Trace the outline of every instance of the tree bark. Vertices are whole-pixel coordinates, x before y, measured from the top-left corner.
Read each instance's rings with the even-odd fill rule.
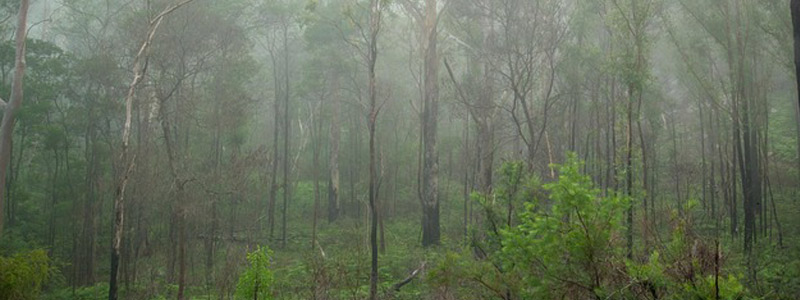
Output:
[[[5,106],[5,110],[0,128],[0,184],[0,216],[0,237],[2,237],[4,213],[3,206],[5,203],[6,190],[1,190],[8,188],[5,184],[8,169],[11,158],[13,131],[15,123],[15,114],[20,109],[23,98],[23,82],[26,64],[25,56],[26,50],[27,28],[27,21],[29,5],[29,0],[21,0],[19,10],[15,44],[16,48],[14,73],[11,90],[11,96],[8,103]]]
[[[369,140],[369,204],[371,220],[370,229],[370,239],[371,261],[369,300],[377,300],[378,268],[377,221],[376,196],[377,189],[376,158],[375,140],[376,126],[376,122],[379,111],[376,101],[377,97],[376,74],[375,69],[378,55],[377,40],[381,24],[381,5],[378,0],[370,0],[370,7],[368,46],[367,60],[369,83],[369,116],[368,120]]]
[[[795,101],[796,119],[797,127],[797,164],[799,175],[800,173],[800,0],[791,0],[790,7],[791,5],[791,15],[793,28],[794,48],[795,76],[798,92],[797,97],[797,101]]]
[[[112,241],[111,262],[111,268],[109,284],[109,300],[116,300],[118,296],[118,289],[117,282],[119,270],[120,250],[124,229],[124,198],[126,186],[134,166],[135,156],[129,158],[129,147],[131,131],[133,98],[134,98],[136,88],[145,76],[147,63],[146,64],[148,50],[157,31],[165,17],[180,7],[194,1],[192,0],[184,0],[168,7],[154,18],[150,20],[147,34],[145,39],[138,51],[134,59],[133,65],[134,77],[129,87],[125,100],[125,109],[126,115],[123,127],[122,138],[121,152],[119,161],[126,164],[121,177],[118,183],[115,193],[114,210],[114,236]],[[23,0],[23,2],[27,9],[27,1]],[[179,287],[179,300],[182,291]]]
[[[328,201],[328,221],[333,222],[338,218],[340,209],[339,194],[340,181],[339,166],[339,152],[340,134],[341,132],[339,118],[340,111],[339,106],[340,105],[338,93],[335,93],[331,100],[331,118],[330,131],[329,168]],[[338,84],[335,84],[333,88],[338,89]]]
[[[284,83],[283,90],[283,108],[284,112],[283,141],[283,151],[284,155],[283,166],[283,204],[281,245],[285,248],[287,240],[287,222],[288,204],[291,194],[290,165],[289,153],[290,147],[290,141],[291,123],[289,102],[290,98],[289,58],[288,37],[288,24],[283,24],[283,79]]]
[[[273,108],[274,114],[273,137],[273,148],[272,159],[270,167],[270,188],[268,198],[267,213],[269,236],[270,240],[274,237],[275,219],[275,209],[278,186],[277,180],[278,174],[278,166],[281,155],[280,157],[279,141],[281,121],[280,98],[280,86],[277,81],[278,75],[276,60],[273,53],[271,53],[273,60],[273,75],[275,83]]]
[[[424,25],[423,30],[426,39],[424,52],[424,91],[423,114],[423,185],[422,189],[423,199],[423,217],[422,224],[423,230],[422,245],[426,247],[439,244],[440,236],[438,186],[438,174],[439,170],[437,146],[438,122],[438,70],[439,60],[437,52],[437,0],[426,0]]]
[[[633,186],[632,152],[633,144],[632,127],[633,111],[632,109],[634,100],[633,100],[635,89],[632,83],[630,84],[628,89],[629,99],[628,99],[626,116],[627,120],[626,131],[626,154],[625,158],[626,192],[626,196],[632,199],[633,195],[632,185]],[[626,215],[627,215],[627,257],[631,260],[633,253],[633,202],[632,200],[628,207]]]
[[[312,228],[311,250],[313,251],[317,240],[317,223],[319,211],[320,201],[319,172],[319,137],[321,129],[321,123],[315,112],[313,110],[316,109],[312,107],[312,121],[311,127],[312,133],[311,133],[313,157],[312,162],[312,169],[314,196],[314,200]]]

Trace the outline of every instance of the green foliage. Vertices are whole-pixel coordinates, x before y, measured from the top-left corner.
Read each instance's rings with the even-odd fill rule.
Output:
[[[549,193],[550,207],[538,208],[531,204],[527,204],[527,209],[521,216],[519,225],[503,233],[502,248],[501,254],[504,267],[517,275],[524,284],[520,292],[524,297],[543,298],[560,297],[568,293],[587,296],[598,293],[598,290],[607,285],[610,277],[611,264],[618,259],[616,233],[621,232],[623,211],[627,208],[628,202],[625,198],[609,197],[600,197],[599,191],[595,189],[589,177],[580,173],[581,164],[572,153],[567,161],[560,169],[559,181],[543,185]]]
[[[770,245],[761,251],[761,262],[763,266],[759,271],[758,276],[760,282],[764,287],[765,297],[786,298],[786,299],[795,297],[800,289],[800,244],[795,238],[784,242],[788,247],[788,249],[776,248]]]
[[[745,290],[738,277],[733,275],[718,278],[718,283],[715,283],[716,280],[714,276],[711,275],[699,278],[694,283],[684,283],[683,285],[685,293],[684,295],[676,295],[675,299],[716,299],[716,287],[719,286],[719,299],[741,299]]]
[[[454,252],[451,251],[444,254],[432,268],[428,271],[427,280],[427,284],[435,291],[441,291],[452,296],[455,299],[489,299],[497,297],[497,292],[512,289],[512,286],[517,286],[517,282],[501,273],[491,261],[485,260],[475,260],[470,251]],[[477,288],[469,289],[464,289],[465,286],[468,287],[472,286]]]
[[[0,257],[0,299],[38,299],[40,293],[43,285],[53,274],[55,270],[52,266],[49,258],[44,250],[34,250],[27,252],[22,252],[10,257]]]
[[[272,299],[271,291],[274,280],[274,276],[270,268],[270,258],[273,252],[267,247],[258,246],[256,250],[247,254],[248,263],[250,264],[240,276],[237,284],[236,293],[237,298],[244,299]]]
[[[650,254],[647,262],[641,263],[626,260],[626,268],[633,290],[649,293],[667,299],[715,299],[718,288],[720,299],[741,299],[745,294],[745,288],[741,281],[741,276],[734,272],[725,270],[720,258],[715,256],[718,250],[720,257],[724,256],[722,246],[710,245],[702,238],[692,233],[692,220],[690,214],[680,214],[678,210],[685,211],[690,211],[699,204],[694,200],[690,200],[682,207],[672,211],[673,225],[670,238],[663,247],[663,252],[655,251]]]
[[[73,290],[71,287],[59,289],[44,297],[44,299],[51,300],[96,300],[107,299],[108,295],[108,282],[104,282],[91,286],[81,287]],[[123,296],[127,291],[123,290]]]

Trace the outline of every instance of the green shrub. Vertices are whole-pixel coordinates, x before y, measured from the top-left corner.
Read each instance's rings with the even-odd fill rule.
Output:
[[[614,263],[622,261],[619,249],[619,233],[623,232],[622,215],[628,204],[627,198],[601,197],[588,176],[581,174],[581,164],[572,153],[567,162],[559,168],[560,177],[558,181],[543,186],[549,194],[549,207],[538,207],[528,201],[526,211],[522,213],[518,225],[502,233],[502,246],[501,255],[504,269],[522,282],[519,293],[525,298],[559,298],[569,295],[580,298],[595,298],[606,294],[603,290],[615,285]]]
[[[10,257],[0,257],[0,299],[12,299],[16,300],[31,299],[38,299],[42,286],[53,274],[55,270],[51,265],[50,259],[44,250],[34,250],[32,251],[19,253]]]
[[[43,297],[43,299],[52,300],[96,300],[107,299],[109,287],[107,282],[102,282],[91,286],[80,287],[75,289],[71,287],[65,287],[51,292]],[[127,297],[120,297],[124,299]]]
[[[237,285],[236,292],[237,299],[273,299],[271,294],[274,277],[270,267],[270,260],[272,253],[270,248],[258,246],[256,250],[247,254],[247,258],[249,265],[239,278]]]

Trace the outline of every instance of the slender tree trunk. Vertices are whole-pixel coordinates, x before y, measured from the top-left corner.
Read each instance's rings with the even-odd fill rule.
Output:
[[[330,137],[329,164],[329,170],[328,199],[328,221],[333,222],[338,218],[340,210],[339,192],[340,188],[339,155],[340,131],[340,125],[339,118],[340,111],[339,107],[340,103],[338,93],[334,93],[331,102],[332,104],[330,108],[331,112]],[[333,88],[338,89],[338,84],[335,84]]]
[[[369,140],[369,204],[371,220],[370,229],[371,266],[370,277],[370,285],[369,300],[377,300],[378,270],[377,219],[376,199],[377,197],[376,151],[375,144],[376,122],[378,114],[377,97],[376,74],[375,70],[378,53],[377,40],[381,24],[381,5],[378,0],[370,0],[370,16],[369,20],[368,53],[367,61],[369,82],[369,116],[368,120]]]
[[[701,201],[704,209],[709,210],[711,205],[708,203],[707,194],[707,170],[706,147],[706,129],[704,109],[704,104],[702,99],[698,105],[699,111],[700,134],[701,150]]]
[[[463,241],[466,245],[468,239],[469,222],[468,207],[471,189],[470,183],[471,163],[469,147],[470,143],[469,127],[470,121],[470,115],[467,114],[464,125],[464,141],[462,161],[467,165],[463,168],[464,175],[463,198],[464,196],[463,211]]]
[[[799,175],[800,173],[800,0],[791,0],[790,7],[791,5],[791,15],[793,27],[794,47],[795,76],[798,93],[798,98],[795,104],[797,129],[797,164]]]
[[[283,151],[284,155],[283,166],[283,199],[282,228],[281,245],[285,248],[287,241],[287,221],[288,205],[291,195],[292,190],[290,176],[290,161],[289,157],[291,124],[290,109],[289,101],[290,97],[289,55],[288,38],[288,25],[284,23],[283,34],[283,78],[284,82],[283,91],[283,108],[284,112],[283,141]]]
[[[422,189],[423,199],[423,229],[422,246],[439,245],[440,235],[438,187],[438,173],[439,169],[437,148],[438,120],[438,67],[439,61],[437,51],[437,0],[426,0],[425,15],[423,30],[426,40],[424,63],[425,67],[424,80],[423,126],[423,185]]]
[[[651,184],[648,179],[648,155],[647,146],[641,120],[642,118],[641,113],[643,101],[643,96],[640,90],[637,99],[637,112],[636,123],[638,131],[642,160],[642,183],[645,194],[642,198],[643,204],[643,238],[645,250],[645,253],[649,253],[649,242],[648,242],[650,231],[649,233],[650,225],[648,219],[648,209],[653,209],[648,206],[648,200],[651,194],[650,185]]]
[[[312,112],[313,115],[311,124],[312,132],[311,136],[312,140],[312,150],[313,154],[312,163],[312,171],[314,190],[314,201],[313,214],[312,229],[311,250],[313,251],[317,238],[317,226],[320,202],[319,171],[319,133],[321,130],[321,123],[315,112]]]
[[[80,286],[87,285],[93,282],[95,255],[95,235],[96,231],[95,210],[95,202],[97,198],[99,163],[97,155],[96,133],[94,126],[93,115],[93,110],[91,107],[87,126],[86,155],[87,162],[86,173],[86,183],[87,193],[84,201],[83,210],[83,225],[81,235],[80,247],[82,247],[77,258],[78,278],[75,282]]]
[[[11,96],[7,104],[5,102],[5,109],[0,127],[0,184],[0,189],[7,188],[5,184],[11,156],[13,132],[15,121],[15,114],[20,108],[23,98],[23,81],[26,63],[25,57],[27,33],[27,21],[29,5],[29,0],[21,0],[16,31],[16,40],[15,44],[16,48],[14,73],[11,90]],[[5,202],[6,190],[0,190],[0,237],[2,237],[4,213],[3,208]]]
[[[628,89],[628,93],[629,97],[627,105],[627,111],[626,116],[627,120],[626,131],[626,156],[625,161],[626,183],[626,196],[632,199],[633,195],[633,174],[632,163],[633,133],[632,129],[633,109],[633,100],[635,89],[631,83]],[[633,201],[631,201],[627,210],[627,226],[628,224],[627,233],[627,255],[629,259],[633,257]]]
[[[274,104],[273,105],[274,116],[273,135],[273,145],[272,160],[270,166],[270,187],[267,208],[267,214],[269,235],[269,239],[274,238],[275,218],[275,209],[277,197],[278,184],[277,182],[279,161],[281,157],[280,155],[279,142],[281,120],[280,99],[280,89],[278,84],[276,83]],[[277,78],[277,71],[274,71],[275,76],[273,77]],[[275,64],[273,59],[273,68],[275,68]]]
[[[205,264],[206,270],[206,285],[211,289],[213,282],[214,268],[213,268],[218,226],[218,210],[217,205],[221,197],[217,194],[211,196],[210,215],[210,227],[205,241],[206,253],[206,260]],[[221,139],[222,139],[221,126],[221,101],[214,102],[214,124],[213,145],[214,149],[213,174],[214,181],[219,184],[222,178],[220,168],[223,153]],[[220,101],[219,88],[219,78],[216,78],[216,87],[217,95],[216,99]]]

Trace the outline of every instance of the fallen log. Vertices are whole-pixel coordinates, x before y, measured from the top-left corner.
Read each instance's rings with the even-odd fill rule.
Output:
[[[426,262],[422,262],[422,264],[407,277],[403,280],[397,283],[392,286],[392,291],[399,292],[401,288],[411,282],[425,267],[426,266]]]

